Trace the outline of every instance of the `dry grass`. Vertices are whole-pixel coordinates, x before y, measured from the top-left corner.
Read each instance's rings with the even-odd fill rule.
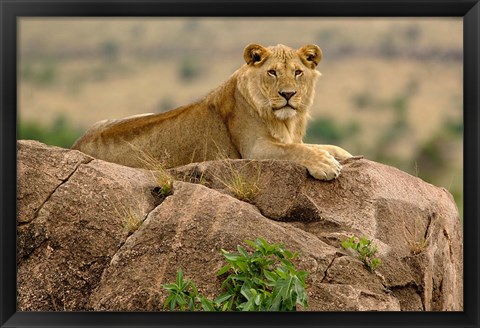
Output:
[[[146,198],[147,190],[142,187],[141,192],[136,192],[130,182],[126,181],[120,184],[122,192],[121,193],[117,191],[109,193],[106,196],[105,200],[114,211],[118,219],[120,219],[120,224],[124,232],[129,236],[139,229],[148,214],[148,206],[146,209],[145,205],[150,206]]]
[[[128,198],[134,203],[126,202],[115,195],[115,201],[109,198],[107,199],[111,206],[114,210],[117,217],[121,220],[122,228],[124,232],[128,236],[134,233],[142,224],[145,218],[143,214],[142,209],[141,201],[137,200],[133,197]],[[127,190],[127,188],[124,189]]]
[[[230,191],[237,199],[248,202],[252,202],[256,196],[260,193],[261,189],[260,177],[261,171],[258,165],[252,167],[255,162],[250,161],[245,163],[238,169],[234,167],[233,161],[227,159],[223,161],[225,169],[225,173],[221,176],[217,175],[213,176]]]
[[[404,220],[404,236],[412,254],[416,255],[421,253],[428,247],[432,232],[432,229],[430,229],[425,225],[420,223],[420,219],[415,219],[414,221],[413,232],[409,229]]]
[[[209,183],[205,176],[205,172],[204,171],[198,172],[195,168],[194,170],[189,172],[185,172],[181,180],[185,182],[203,185],[208,187]]]
[[[124,223],[124,231],[129,235],[133,234],[140,227],[143,222],[143,219],[141,215],[135,211],[131,209],[125,209],[123,215],[122,215]]]
[[[152,172],[156,184],[160,187],[160,191],[159,196],[164,197],[168,196],[172,193],[173,185],[175,178],[166,170],[163,162],[159,159],[155,157],[148,152],[132,144],[127,142],[128,145],[133,149],[136,154],[138,159],[142,162],[146,168]],[[165,156],[167,159],[170,155],[166,153]]]
[[[140,204],[137,206],[129,206],[125,205],[119,198],[115,202],[109,201],[111,205],[116,213],[117,217],[121,219],[123,231],[129,236],[134,233],[142,224],[144,220],[144,217],[141,210]]]

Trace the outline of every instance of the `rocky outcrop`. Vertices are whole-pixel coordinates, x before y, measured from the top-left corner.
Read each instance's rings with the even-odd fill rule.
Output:
[[[309,310],[318,311],[396,310],[415,311],[463,310],[463,255],[462,229],[455,203],[448,192],[391,167],[363,159],[347,161],[339,178],[330,182],[317,181],[309,176],[306,169],[291,162],[234,160],[197,163],[169,170],[177,180],[173,185],[173,194],[163,199],[154,192],[157,185],[154,172],[126,167],[94,159],[79,152],[52,147],[31,141],[18,141],[18,230],[18,310],[62,310],[160,311],[167,294],[161,285],[174,280],[177,270],[181,268],[205,296],[219,295],[221,282],[215,272],[225,264],[219,249],[234,251],[244,240],[262,237],[271,242],[280,242],[301,254],[296,261],[298,267],[309,272],[308,280]],[[378,247],[381,264],[373,273],[339,244],[351,235],[369,237]],[[241,193],[235,194],[230,182],[239,177],[255,187],[256,192],[243,202]],[[132,220],[142,223],[136,231],[127,223]]]

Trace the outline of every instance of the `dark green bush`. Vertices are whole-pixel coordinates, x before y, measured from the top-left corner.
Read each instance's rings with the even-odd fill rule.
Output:
[[[116,41],[111,39],[108,39],[103,41],[100,45],[100,51],[105,60],[110,61],[115,61],[119,58],[120,49],[119,45]]]
[[[185,57],[181,60],[179,73],[182,80],[187,82],[193,80],[199,76],[201,72],[201,70],[200,66],[194,57],[188,56],[186,57]]]
[[[342,133],[340,127],[337,126],[333,120],[324,118],[319,118],[310,123],[307,130],[307,140],[308,140],[324,143],[338,143],[342,138]]]
[[[306,137],[306,142],[313,143],[319,143],[323,144],[327,143],[332,144],[337,144],[341,142],[346,139],[350,138],[356,135],[360,132],[361,128],[358,122],[354,121],[347,122],[345,125],[340,125],[336,124],[333,120],[325,118],[319,118],[310,123],[307,130]]]
[[[163,285],[170,292],[164,303],[164,307],[171,310],[191,311],[195,310],[214,311],[296,311],[297,304],[305,308],[309,305],[305,282],[308,272],[296,270],[291,260],[297,257],[297,253],[292,253],[279,244],[270,244],[263,239],[259,238],[254,241],[244,241],[254,249],[254,253],[249,253],[241,246],[237,247],[238,253],[231,253],[222,249],[222,253],[228,263],[218,271],[217,276],[227,275],[222,284],[224,292],[213,301],[201,295],[192,281],[184,279],[182,270],[177,271],[176,282]]]
[[[82,129],[74,127],[64,116],[60,115],[49,125],[45,125],[30,121],[20,121],[17,135],[19,139],[37,140],[46,144],[66,148],[70,148],[76,139],[82,135]]]

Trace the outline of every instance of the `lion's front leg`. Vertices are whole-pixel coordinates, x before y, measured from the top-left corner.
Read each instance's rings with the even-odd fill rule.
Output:
[[[346,159],[354,156],[349,153],[349,152],[340,147],[332,145],[327,145],[307,144],[303,144],[308,147],[309,147],[326,151],[332,155],[335,159],[340,160]]]
[[[341,167],[340,163],[326,150],[315,147],[310,147],[306,145],[297,143],[289,144],[285,144],[266,141],[260,141],[262,142],[257,142],[247,157],[255,159],[271,159],[290,160],[298,163],[306,167],[309,173],[315,178],[321,180],[331,180],[336,178],[340,175]]]

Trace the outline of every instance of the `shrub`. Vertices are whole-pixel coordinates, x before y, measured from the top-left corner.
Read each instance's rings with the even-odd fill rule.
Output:
[[[102,42],[99,46],[100,47],[100,51],[102,55],[106,61],[115,61],[119,58],[120,49],[119,45],[116,41],[111,39],[107,39]]]
[[[362,237],[358,242],[356,237],[352,236],[342,242],[342,247],[347,250],[352,249],[358,257],[372,273],[381,263],[380,259],[375,257],[378,251],[377,246],[371,244],[371,240],[367,239],[368,238]]]
[[[21,121],[19,127],[18,139],[24,139],[37,140],[49,145],[53,145],[65,148],[70,148],[77,138],[81,136],[82,132],[82,129],[71,126],[73,125],[62,115],[58,115],[52,124],[48,126],[29,121]]]
[[[163,285],[169,294],[164,303],[164,307],[174,310],[237,311],[295,311],[297,304],[305,308],[309,305],[305,282],[308,273],[304,271],[297,271],[291,261],[299,255],[296,253],[292,253],[280,244],[271,244],[259,237],[254,242],[248,240],[244,241],[254,249],[254,253],[248,253],[242,246],[237,246],[238,253],[231,253],[222,249],[221,252],[228,263],[217,272],[217,276],[223,276],[229,274],[222,283],[223,293],[213,301],[199,294],[195,284],[189,280],[184,280],[182,270],[177,271],[176,283]]]
[[[359,134],[361,130],[360,124],[356,121],[351,121],[346,123],[342,125],[335,123],[335,121],[327,118],[318,118],[309,124],[306,135],[305,141],[311,143],[325,143],[338,144],[342,142],[347,139],[351,138]]]
[[[307,133],[308,138],[315,140],[320,140],[325,143],[337,143],[343,138],[341,130],[335,123],[332,119],[319,118],[309,124],[308,128]]]
[[[187,82],[193,80],[199,76],[201,72],[200,66],[196,60],[192,57],[187,56],[183,58],[180,64],[180,69],[179,73],[182,80]]]

